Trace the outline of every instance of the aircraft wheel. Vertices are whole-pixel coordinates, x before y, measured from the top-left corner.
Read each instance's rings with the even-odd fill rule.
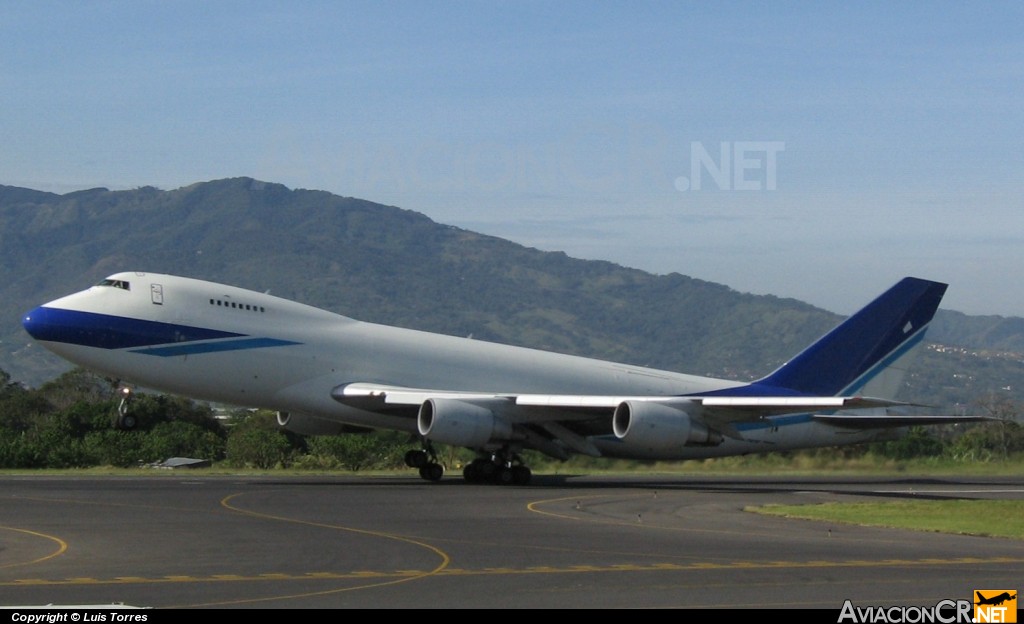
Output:
[[[495,474],[495,483],[501,485],[509,485],[514,483],[515,477],[512,468],[506,467],[500,467]]]
[[[135,416],[126,413],[118,416],[116,425],[118,429],[126,431],[132,430],[138,425],[137,419]]]
[[[427,464],[419,468],[420,477],[425,480],[438,482],[443,476],[444,472],[444,468],[442,465],[435,463],[427,463]]]
[[[422,450],[410,450],[405,454],[404,461],[408,467],[417,468],[422,468],[428,464],[428,456],[426,452]]]
[[[498,466],[491,462],[486,460],[474,461],[477,466],[477,474],[478,482],[482,482],[484,483],[493,481],[498,470]]]
[[[463,468],[463,476],[466,482],[472,483],[476,483],[480,482],[480,471],[478,466],[475,462],[471,462]]]
[[[525,466],[516,466],[512,468],[513,480],[516,485],[526,485],[530,483],[532,476],[531,470]]]
[[[443,465],[436,463],[432,463],[427,465],[429,479],[433,481],[440,481],[444,475],[445,469]]]

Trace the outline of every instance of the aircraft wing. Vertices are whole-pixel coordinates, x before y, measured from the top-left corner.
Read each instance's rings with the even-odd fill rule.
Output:
[[[907,407],[908,403],[885,399],[851,396],[826,397],[758,396],[638,396],[529,394],[465,392],[411,388],[368,383],[351,383],[338,386],[332,391],[332,397],[342,403],[373,411],[392,411],[404,407],[410,411],[431,400],[446,400],[463,402],[499,410],[510,425],[539,425],[555,438],[574,447],[581,446],[579,441],[569,442],[570,431],[558,423],[572,426],[573,422],[591,421],[597,418],[608,418],[606,432],[611,430],[611,416],[621,404],[655,404],[679,410],[725,436],[744,439],[735,426],[743,423],[756,422],[770,416],[795,413],[813,413],[815,419],[823,419],[836,425],[858,428],[879,428],[904,426],[926,417],[898,416],[882,416],[832,415],[835,411],[877,408]],[[949,422],[945,418],[918,423]]]
[[[421,389],[366,383],[351,383],[338,386],[332,392],[333,398],[343,403],[376,402],[385,405],[420,405],[426,400],[440,398],[470,401],[505,400],[519,407],[551,408],[554,412],[563,411],[557,419],[563,418],[565,411],[597,412],[614,409],[623,402],[632,401],[654,402],[669,405],[702,407],[706,411],[718,411],[729,414],[731,419],[739,421],[754,421],[763,416],[808,411],[907,406],[911,404],[892,400],[864,397],[741,397],[684,395],[680,396],[580,395],[492,393]]]

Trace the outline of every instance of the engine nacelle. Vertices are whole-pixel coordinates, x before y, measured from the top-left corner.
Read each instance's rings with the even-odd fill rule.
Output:
[[[493,410],[477,404],[454,399],[434,398],[424,401],[418,412],[417,423],[419,433],[429,440],[452,445],[473,448],[481,448],[491,441],[509,440],[512,436],[512,427],[506,420],[495,414]]]
[[[723,437],[717,432],[709,430],[703,423],[696,421],[683,409],[654,402],[640,401],[624,401],[617,406],[613,415],[613,431],[616,437],[631,448],[635,452],[647,455],[652,458],[663,457],[672,457],[682,446],[716,446],[722,443]]]
[[[336,435],[348,433],[365,433],[373,430],[299,413],[279,412],[276,419],[279,426],[291,432],[303,435]]]

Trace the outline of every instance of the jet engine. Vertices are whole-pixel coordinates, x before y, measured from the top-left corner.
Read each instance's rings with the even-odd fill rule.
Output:
[[[693,418],[683,409],[655,402],[639,401],[624,401],[617,406],[613,415],[613,431],[616,437],[634,451],[653,458],[670,457],[682,446],[716,446],[722,443],[723,437],[717,432],[709,430],[703,423]]]
[[[509,440],[512,436],[512,427],[506,420],[495,414],[493,410],[479,404],[453,399],[433,398],[424,401],[419,409],[417,421],[419,433],[427,439],[441,443],[472,448],[481,448],[491,441]]]

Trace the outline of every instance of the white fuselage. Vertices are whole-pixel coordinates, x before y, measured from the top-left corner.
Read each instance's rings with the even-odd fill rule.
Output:
[[[230,334],[202,340],[183,341],[179,349],[172,341],[158,345],[117,347],[44,340],[45,347],[74,363],[141,386],[210,401],[312,415],[322,419],[378,428],[416,431],[416,419],[367,411],[341,403],[331,397],[332,389],[352,382],[467,392],[602,395],[682,395],[703,393],[738,386],[739,382],[683,374],[357,321],[334,313],[262,293],[182,277],[141,273],[123,273],[112,276],[131,287],[96,286],[45,304],[40,309],[71,310],[111,318],[110,323],[138,320],[182,328],[183,335],[193,328]],[[840,429],[809,420],[790,417],[766,421],[744,433],[748,441],[728,440],[716,448],[680,448],[677,458],[716,456],[746,452],[841,444],[871,439],[873,433]],[[620,455],[615,441],[598,437],[593,441],[604,454]]]

